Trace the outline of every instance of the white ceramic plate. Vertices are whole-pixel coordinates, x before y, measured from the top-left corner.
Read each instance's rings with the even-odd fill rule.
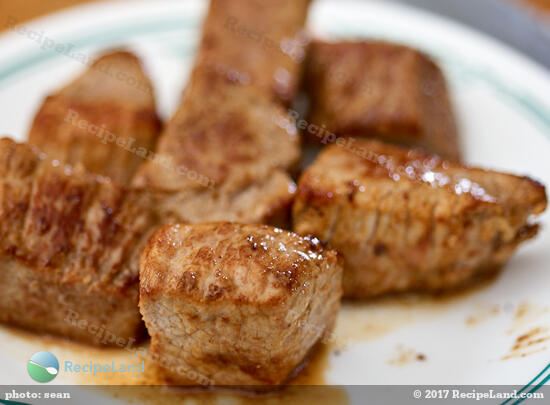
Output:
[[[550,341],[546,341],[550,332],[550,268],[550,216],[547,212],[541,219],[544,228],[536,240],[523,246],[506,267],[499,278],[482,289],[442,302],[412,298],[382,301],[353,307],[344,304],[334,345],[340,351],[331,355],[325,381],[334,384],[502,384],[524,385],[538,375],[535,383],[541,382],[549,375]],[[467,162],[528,175],[550,185],[550,74],[518,53],[479,33],[434,15],[386,2],[340,1],[318,1],[312,6],[309,24],[317,35],[333,38],[382,38],[414,45],[428,52],[442,65],[449,80],[461,131],[461,139]],[[176,106],[192,62],[205,4],[200,1],[128,1],[84,6],[27,24],[25,33],[12,31],[0,37],[0,133],[24,140],[33,115],[44,97],[85,67],[79,58],[91,56],[107,47],[123,45],[140,54],[154,80],[162,116],[168,117]],[[0,327],[0,378],[3,384],[32,384],[26,370],[26,361],[33,352],[45,349],[43,341],[24,338]],[[534,344],[512,351],[519,336],[532,333]],[[47,42],[65,46],[72,45],[71,56],[46,47]],[[75,382],[61,374],[54,382]],[[97,351],[79,353],[92,359]],[[55,342],[48,346],[55,354]]]

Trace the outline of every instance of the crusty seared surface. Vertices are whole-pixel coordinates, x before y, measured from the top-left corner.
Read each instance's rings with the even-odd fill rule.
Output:
[[[203,26],[202,40],[199,46],[195,71],[214,70],[239,83],[251,84],[264,94],[286,104],[291,102],[299,84],[303,60],[308,39],[304,31],[304,25],[310,0],[212,0]]]
[[[164,226],[151,237],[142,255],[140,265],[140,310],[151,337],[150,351],[153,358],[161,365],[168,380],[178,384],[254,385],[282,383],[302,361],[316,342],[331,332],[338,311],[341,294],[342,269],[335,251],[323,248],[318,240],[264,225],[248,225],[224,223]]]
[[[338,136],[371,137],[412,146],[418,146],[445,157],[457,159],[460,155],[457,131],[444,77],[437,65],[428,57],[419,51],[403,46],[383,42],[371,41],[327,43],[318,41],[311,44],[305,75],[306,86],[311,99],[310,123],[320,126],[325,125],[326,130]],[[326,139],[326,133],[313,133],[309,138]]]
[[[273,225],[288,226],[290,209],[296,186],[288,173],[296,168],[300,155],[299,140],[296,129],[281,105],[292,101],[297,88],[306,39],[302,31],[306,17],[309,0],[276,0],[267,2],[262,0],[212,0],[203,27],[203,32],[194,67],[180,106],[160,137],[157,151],[159,159],[146,163],[138,172],[133,182],[136,187],[146,187],[166,194],[158,203],[160,212],[184,222],[196,223],[214,221],[229,221],[245,223],[268,223]]]
[[[50,157],[73,165],[80,163],[89,171],[110,177],[113,181],[125,185],[129,184],[139,165],[143,164],[145,155],[154,150],[156,139],[160,131],[161,123],[157,115],[151,82],[144,72],[137,57],[127,52],[118,51],[101,55],[86,72],[56,93],[46,98],[35,118],[29,134],[29,141]]]
[[[143,328],[138,309],[138,272],[139,256],[156,220],[149,210],[150,202],[148,194],[120,187],[97,176],[88,174],[80,167],[73,167],[50,161],[27,144],[18,144],[7,138],[2,138],[0,145],[0,321],[40,332],[49,333],[93,344],[125,345],[140,337]]]
[[[296,129],[288,118],[283,109],[249,86],[237,85],[218,75],[210,72],[196,75],[187,88],[181,105],[167,126],[160,139],[157,152],[161,160],[170,164],[159,164],[159,160],[149,162],[140,169],[133,184],[139,187],[147,187],[167,192],[167,198],[160,203],[159,210],[178,217],[183,222],[203,222],[223,220],[249,223],[278,222],[287,215],[294,193],[295,185],[286,171],[294,168],[299,158],[299,140]]]
[[[353,151],[335,145],[327,147],[301,177],[293,210],[294,230],[301,234],[312,234],[329,243],[343,255],[345,260],[344,295],[350,297],[367,297],[386,293],[413,290],[448,290],[466,283],[473,278],[498,269],[513,253],[519,244],[535,235],[538,227],[528,221],[529,217],[544,212],[547,202],[544,186],[528,178],[468,167],[417,151],[404,149],[372,141],[356,141]]]

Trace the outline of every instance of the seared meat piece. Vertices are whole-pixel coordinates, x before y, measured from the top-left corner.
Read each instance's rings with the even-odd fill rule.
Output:
[[[150,351],[153,359],[161,366],[168,380],[172,383],[202,385],[208,384],[233,385],[282,384],[301,363],[315,343],[331,332],[338,312],[341,295],[342,268],[335,251],[323,248],[318,240],[267,226],[223,223],[164,226],[151,237],[143,253],[140,264],[140,310],[151,337]]]
[[[290,103],[294,97],[300,80],[301,69],[308,38],[304,31],[304,25],[310,0],[211,0],[210,7],[203,26],[202,40],[199,47],[195,71],[212,70],[224,75],[237,83],[250,84],[266,95],[284,103]]]
[[[99,57],[86,72],[60,91],[46,98],[35,118],[29,134],[29,142],[35,145],[49,157],[72,165],[80,163],[89,171],[110,177],[113,181],[125,185],[129,183],[138,167],[154,148],[157,136],[160,131],[161,123],[157,115],[152,86],[142,69],[137,57],[127,52],[113,52]]]
[[[443,74],[431,59],[419,51],[406,47],[383,42],[364,41],[332,43],[315,42],[311,45],[305,75],[306,86],[311,98],[310,122],[320,128],[308,136],[325,142],[334,142],[334,136],[372,137],[387,141],[420,147],[448,158],[459,158],[459,146],[456,126]]]
[[[269,223],[286,227],[295,186],[287,171],[295,168],[299,159],[299,141],[296,128],[278,102],[292,101],[297,86],[300,63],[304,56],[302,28],[306,17],[309,0],[277,0],[268,2],[261,0],[212,0],[203,29],[203,36],[189,84],[183,96],[183,101],[159,140],[157,159],[146,164],[139,171],[133,183],[136,187],[147,187],[167,194],[158,204],[160,212],[185,222],[232,221],[246,223]]]
[[[466,283],[474,278],[497,270],[513,253],[519,244],[535,235],[538,227],[530,223],[529,217],[544,212],[547,202],[544,186],[528,178],[468,167],[414,150],[408,150],[374,141],[357,141],[347,148],[332,145],[324,150],[310,168],[305,171],[299,182],[296,200],[293,207],[294,231],[303,234],[312,234],[329,243],[343,255],[345,260],[344,295],[350,297],[367,297],[386,293],[413,290],[448,290]]]
[[[162,135],[158,147],[158,159],[149,162],[138,171],[134,185],[167,191],[167,198],[158,205],[161,212],[177,216],[183,222],[204,222],[220,220],[242,222],[277,222],[288,214],[296,186],[285,171],[294,167],[299,158],[299,140],[296,129],[281,107],[277,106],[252,87],[233,84],[225,78],[210,72],[195,75],[187,89],[182,103]]]
[[[149,212],[150,200],[147,194],[117,186],[95,175],[88,174],[80,167],[72,167],[47,160],[32,147],[3,138],[0,144],[0,321],[40,332],[54,334],[88,343],[125,346],[133,343],[144,331],[138,308],[138,277],[139,255],[156,221],[155,216]]]

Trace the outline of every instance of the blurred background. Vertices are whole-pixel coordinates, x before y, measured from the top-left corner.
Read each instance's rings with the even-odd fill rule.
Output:
[[[550,0],[385,0],[408,4],[420,8],[455,19],[489,34],[507,43],[550,69]],[[24,0],[20,1],[8,0],[0,0],[0,18],[4,19],[8,16],[15,17],[20,23],[80,4],[96,2],[100,0]],[[0,33],[7,28],[0,26]],[[130,2],[133,0],[121,0]]]
[[[550,69],[550,0],[385,0],[409,4],[418,7],[443,15],[447,16],[483,31],[509,44]],[[89,3],[98,0],[0,0],[0,18],[4,19],[11,16],[22,22],[73,6],[85,3]],[[0,27],[1,32],[6,27]]]

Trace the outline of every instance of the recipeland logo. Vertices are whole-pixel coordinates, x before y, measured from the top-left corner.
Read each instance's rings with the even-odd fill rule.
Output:
[[[95,376],[99,374],[124,373],[144,373],[145,369],[145,361],[143,360],[136,364],[118,364],[113,361],[109,363],[102,363],[91,361],[84,363],[78,363],[68,360],[64,361],[61,368],[56,356],[49,352],[45,351],[41,351],[33,354],[31,358],[28,360],[27,367],[28,372],[31,378],[40,383],[46,383],[51,381],[62,371],[63,374],[87,374]]]
[[[59,369],[59,363],[55,355],[46,351],[43,351],[34,353],[28,361],[27,366],[28,373],[33,380],[42,383],[46,383],[51,381],[58,375]]]

